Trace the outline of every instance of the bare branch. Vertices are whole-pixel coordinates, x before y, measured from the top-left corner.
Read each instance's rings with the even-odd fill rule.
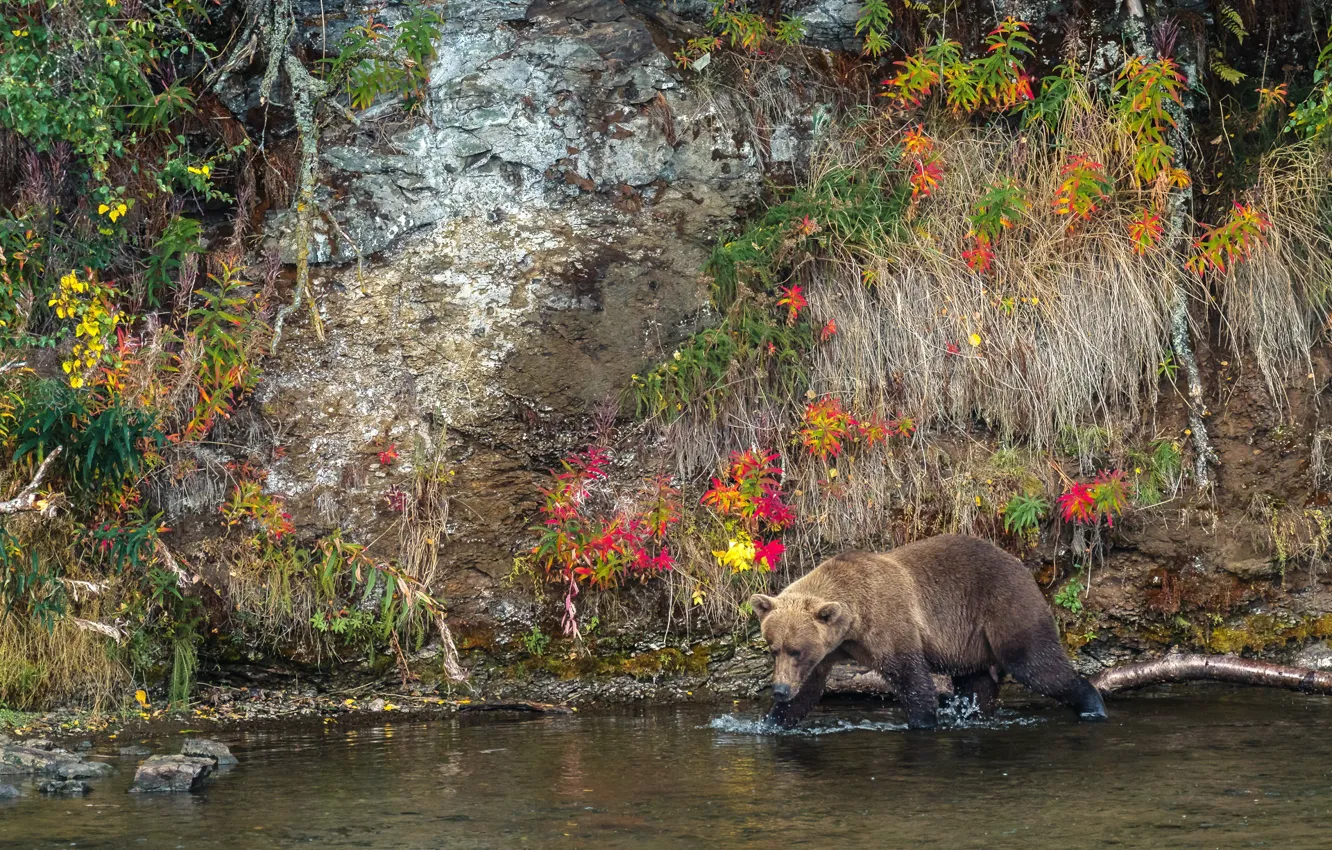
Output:
[[[1192,654],[1180,654],[1149,662],[1124,665],[1103,671],[1090,678],[1091,684],[1104,694],[1170,682],[1213,681],[1274,687],[1310,693],[1332,694],[1332,672],[1287,666],[1230,656],[1211,656]]]
[[[14,498],[0,503],[0,515],[5,515],[28,511],[37,511],[46,517],[53,515],[57,504],[57,498],[38,499],[38,491],[53,462],[61,453],[63,447],[56,447],[40,464],[31,482]]]
[[[180,567],[176,559],[162,540],[158,537],[155,542],[157,552],[168,570],[175,575],[178,587],[183,590],[200,581],[200,577],[189,573]]]

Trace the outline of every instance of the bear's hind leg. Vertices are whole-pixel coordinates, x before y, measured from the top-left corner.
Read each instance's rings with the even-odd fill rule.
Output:
[[[955,699],[968,700],[972,698],[983,716],[993,715],[998,703],[999,684],[988,670],[987,671],[952,676],[953,694]]]
[[[1077,711],[1082,720],[1104,720],[1107,716],[1101,695],[1089,681],[1076,672],[1059,642],[1052,622],[1035,629],[1022,640],[996,645],[992,642],[1003,668],[1016,680],[1033,691],[1057,700]]]

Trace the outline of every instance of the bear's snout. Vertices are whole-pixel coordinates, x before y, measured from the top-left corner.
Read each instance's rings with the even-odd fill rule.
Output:
[[[774,698],[780,701],[789,701],[792,696],[792,690],[789,684],[773,684],[773,692]]]

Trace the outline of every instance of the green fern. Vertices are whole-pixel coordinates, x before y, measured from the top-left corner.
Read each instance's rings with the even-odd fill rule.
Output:
[[[1213,49],[1210,54],[1209,69],[1227,84],[1235,85],[1247,77],[1245,73],[1228,64],[1220,50]]]
[[[1242,44],[1244,40],[1249,34],[1238,11],[1231,4],[1223,4],[1220,9],[1219,16],[1221,24]]]

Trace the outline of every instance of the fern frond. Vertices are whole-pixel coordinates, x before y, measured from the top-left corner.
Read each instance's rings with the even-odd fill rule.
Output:
[[[1226,3],[1221,6],[1219,14],[1221,24],[1242,44],[1244,40],[1249,34],[1239,13],[1232,5]]]
[[[1210,55],[1209,67],[1211,71],[1228,84],[1234,85],[1245,79],[1248,75],[1227,63],[1223,54],[1219,50],[1213,49]]]

